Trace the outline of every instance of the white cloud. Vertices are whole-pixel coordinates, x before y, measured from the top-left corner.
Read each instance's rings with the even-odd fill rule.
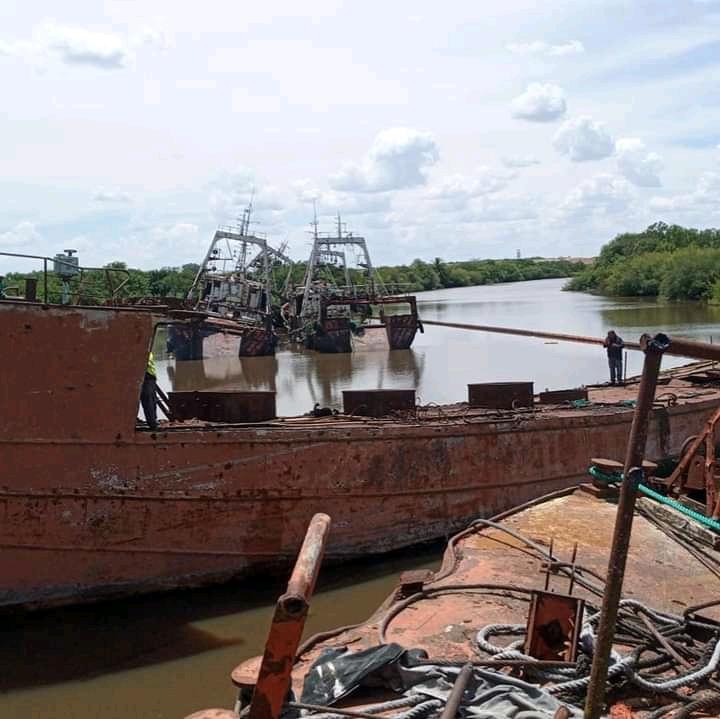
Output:
[[[658,173],[663,169],[663,160],[657,153],[647,151],[644,143],[638,138],[621,138],[615,144],[618,167],[623,176],[634,184],[643,187],[658,187],[662,184]]]
[[[624,178],[615,176],[605,173],[600,173],[582,182],[570,192],[560,207],[560,214],[565,217],[586,218],[590,215],[612,215],[624,212],[628,210],[634,198],[631,186]]]
[[[694,192],[667,197],[655,197],[651,199],[650,204],[651,208],[657,210],[690,211],[699,210],[717,212],[720,208],[720,172],[705,172],[700,175]]]
[[[548,122],[556,120],[566,113],[566,102],[564,92],[559,86],[548,83],[530,83],[524,93],[513,99],[511,103],[511,109],[514,117],[536,122]]]
[[[506,46],[511,53],[521,55],[534,55],[555,57],[579,54],[586,52],[584,46],[579,40],[573,40],[568,42],[554,45],[541,41],[535,41],[527,43],[511,43]]]
[[[53,58],[67,65],[89,66],[105,70],[121,69],[133,65],[136,49],[143,45],[152,45],[158,47],[167,47],[169,43],[167,37],[158,32],[146,27],[133,36],[129,36],[75,26],[65,25],[47,21],[34,28],[30,39],[12,42],[0,41],[0,55],[16,56],[40,67]]]
[[[211,211],[218,222],[231,222],[239,217],[252,198],[254,205],[256,195],[258,200],[263,197],[263,204],[267,203],[269,199],[267,195],[257,191],[257,182],[253,170],[246,167],[239,167],[232,171],[225,172],[214,180],[210,185],[209,200]]]
[[[199,229],[198,225],[186,222],[178,222],[171,225],[154,229],[154,233],[158,235],[163,235],[171,239],[185,238],[189,235],[194,235],[198,233]]]
[[[471,223],[500,222],[518,222],[538,217],[538,213],[534,203],[530,198],[522,196],[492,196],[478,198],[470,202],[467,210],[459,215],[459,221]]]
[[[335,190],[355,192],[381,192],[414,187],[426,184],[426,173],[439,159],[438,146],[430,133],[411,128],[398,127],[384,130],[378,133],[368,154],[362,162],[355,164],[347,164],[341,171],[330,177],[330,185]]]
[[[514,156],[508,156],[503,158],[502,161],[505,166],[511,168],[523,168],[540,164],[540,160],[533,156],[527,155],[516,155]]]
[[[100,189],[93,194],[92,198],[93,202],[119,204],[124,204],[132,202],[131,196],[125,192]]]
[[[447,200],[450,205],[460,205],[472,198],[497,192],[505,188],[510,180],[514,179],[514,173],[506,171],[496,170],[486,166],[481,166],[470,175],[455,174],[445,177],[439,183],[428,189],[427,196],[432,199]]]
[[[615,148],[613,138],[607,130],[604,123],[594,120],[587,116],[580,116],[565,121],[556,132],[553,140],[553,144],[557,151],[568,156],[571,160],[579,162],[603,159],[612,155]]]
[[[34,223],[29,221],[21,221],[10,229],[0,234],[0,247],[4,247],[9,251],[13,250],[26,249],[30,250],[35,243],[39,241],[41,237]]]

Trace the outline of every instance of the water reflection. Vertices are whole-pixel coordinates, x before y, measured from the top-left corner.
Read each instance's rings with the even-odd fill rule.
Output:
[[[244,357],[240,358],[224,356],[200,361],[166,362],[166,370],[170,386],[174,391],[207,390],[266,390],[275,391],[279,364],[276,357]]]
[[[456,402],[466,399],[468,382],[533,380],[537,390],[577,386],[607,380],[607,362],[602,348],[566,343],[547,343],[543,340],[427,326],[424,334],[418,334],[411,350],[390,352],[383,341],[383,333],[368,332],[355,353],[324,355],[312,352],[282,350],[273,358],[225,358],[184,363],[164,362],[167,372],[160,375],[166,389],[240,389],[276,391],[279,415],[296,415],[310,411],[315,403],[341,409],[343,389],[415,388],[422,402]],[[417,295],[421,318],[562,332],[603,337],[613,327],[627,341],[636,340],[643,331],[664,331],[701,340],[720,339],[720,308],[688,303],[663,303],[645,299],[621,299],[561,291],[564,279],[433,291]],[[635,374],[641,370],[641,354],[632,351],[628,356],[628,373]],[[681,364],[688,360],[667,357],[662,361],[665,367]]]
[[[664,304],[648,303],[647,302],[602,309],[601,314],[607,326],[616,326],[625,328],[626,332],[632,330],[636,335],[645,331],[663,330],[668,333],[709,340],[720,324],[720,306],[696,305],[688,303]]]
[[[160,383],[166,391],[215,390],[264,390],[275,391],[278,414],[284,416],[303,414],[311,410],[315,404],[342,409],[342,391],[346,389],[401,388],[416,388],[421,386],[425,359],[424,353],[413,350],[383,350],[359,351],[346,354],[321,354],[304,350],[278,352],[275,357],[239,358],[223,357],[199,361],[179,362],[166,359],[158,362]]]

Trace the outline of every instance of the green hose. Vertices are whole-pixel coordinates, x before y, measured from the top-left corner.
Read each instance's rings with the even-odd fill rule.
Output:
[[[709,518],[673,499],[657,492],[644,484],[640,483],[638,488],[641,493],[663,504],[667,505],[705,526],[717,532],[720,532],[720,521]],[[614,483],[622,481],[624,476],[621,473],[613,474],[606,474],[596,467],[589,467],[589,473],[593,478],[603,482]]]

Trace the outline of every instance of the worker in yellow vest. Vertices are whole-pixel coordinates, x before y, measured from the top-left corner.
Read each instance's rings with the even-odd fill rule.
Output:
[[[158,430],[157,413],[156,388],[157,380],[157,373],[154,360],[153,353],[150,352],[141,390],[141,402],[147,423],[151,430]]]

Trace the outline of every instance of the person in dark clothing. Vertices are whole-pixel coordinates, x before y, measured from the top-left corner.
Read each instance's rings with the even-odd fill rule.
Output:
[[[158,430],[157,413],[156,386],[157,380],[157,374],[153,355],[151,351],[149,355],[147,367],[141,389],[141,402],[147,423],[151,430]]]
[[[604,343],[607,353],[610,372],[610,380],[612,385],[619,384],[623,384],[623,353],[624,343],[622,339],[616,334],[614,330],[610,330],[607,335]]]

